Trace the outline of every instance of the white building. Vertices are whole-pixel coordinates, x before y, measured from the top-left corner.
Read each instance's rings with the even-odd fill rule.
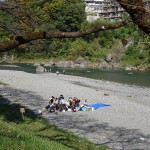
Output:
[[[98,20],[109,19],[113,20],[117,19],[122,18],[123,13],[125,12],[123,8],[120,6],[118,2],[115,1],[117,0],[84,0],[86,4],[86,6],[85,10],[87,14],[87,20],[90,21]]]

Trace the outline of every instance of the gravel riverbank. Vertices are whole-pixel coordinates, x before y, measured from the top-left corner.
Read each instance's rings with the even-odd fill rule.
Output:
[[[125,85],[117,83],[106,81],[90,79],[80,77],[49,73],[41,74],[32,74],[19,71],[0,70],[0,81],[8,84],[8,86],[0,86],[0,94],[12,102],[16,102],[21,103],[31,109],[41,109],[42,107],[47,105],[49,97],[53,95],[57,97],[62,93],[66,99],[71,96],[73,97],[75,96],[83,100],[88,99],[88,103],[101,103],[110,104],[111,106],[100,108],[95,111],[85,112],[77,112],[75,113],[71,112],[59,113],[58,115],[54,114],[43,114],[43,117],[47,118],[50,122],[62,128],[73,132],[81,137],[85,137],[97,144],[105,144],[112,149],[117,150],[127,149],[129,150],[133,149],[140,150],[149,150],[150,148],[150,88],[146,88],[134,86]],[[105,94],[110,94],[106,97]]]

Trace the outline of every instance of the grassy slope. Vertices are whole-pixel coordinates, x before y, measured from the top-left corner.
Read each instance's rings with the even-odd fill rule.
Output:
[[[69,132],[64,131],[56,127],[49,124],[48,123],[48,122],[44,120],[39,117],[33,116],[29,110],[26,110],[25,116],[23,121],[19,111],[20,105],[16,104],[11,105],[1,104],[0,105],[0,149],[3,150],[55,150],[68,150],[72,149],[79,150],[104,150],[107,148],[104,146],[97,146],[94,144],[86,140],[87,139],[80,138],[76,136]],[[0,99],[0,101],[2,97],[1,95]]]

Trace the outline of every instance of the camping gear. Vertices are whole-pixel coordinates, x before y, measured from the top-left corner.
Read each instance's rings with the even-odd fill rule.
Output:
[[[98,103],[94,103],[96,104],[89,104],[86,106],[93,108],[95,110],[99,108],[107,106],[112,106],[108,104]]]

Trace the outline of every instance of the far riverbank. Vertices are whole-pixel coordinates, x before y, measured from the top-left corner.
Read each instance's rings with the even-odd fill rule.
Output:
[[[150,71],[136,71],[120,70],[104,69],[80,68],[69,68],[57,67],[43,66],[47,69],[52,73],[56,73],[57,70],[60,74],[64,74],[63,70],[64,71],[65,69],[65,75],[79,76],[84,77],[100,80],[104,80],[111,81],[119,83],[127,84],[131,86],[137,85],[136,86],[150,87]],[[28,63],[6,63],[1,63],[0,65],[0,69],[3,70],[12,70],[23,71],[31,73],[36,73],[36,68],[38,67],[34,65],[36,64]]]

